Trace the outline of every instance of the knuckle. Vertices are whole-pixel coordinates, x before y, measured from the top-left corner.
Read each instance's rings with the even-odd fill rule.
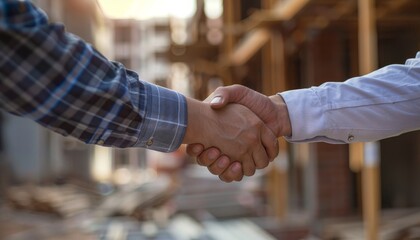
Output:
[[[208,167],[209,172],[214,175],[219,175],[217,169],[216,169],[212,167]]]
[[[248,176],[249,177],[254,175],[255,173],[255,169],[251,169],[253,170],[249,170],[245,172],[245,176]]]
[[[208,159],[204,158],[199,158],[200,162],[201,162],[202,166],[209,166],[211,163]]]
[[[263,161],[262,168],[266,168],[269,164],[269,160],[268,159],[265,161]]]
[[[204,165],[198,157],[196,160],[196,161],[198,165],[203,166],[204,166]]]
[[[217,87],[215,91],[214,92],[214,93],[218,93],[223,91],[225,88],[226,87],[220,86],[218,87]]]
[[[258,136],[257,132],[253,131],[251,132],[249,132],[246,137],[247,137],[247,141],[251,142],[249,143],[254,143],[258,140]]]
[[[239,175],[235,176],[234,180],[239,182],[240,181],[243,179],[243,174],[237,174]]]
[[[241,147],[238,149],[238,153],[240,157],[241,155],[241,158],[245,158],[243,157],[246,156],[248,151],[247,147]]]
[[[242,85],[238,84],[234,84],[230,86],[233,88],[238,89],[239,89],[243,87]]]
[[[219,178],[221,181],[228,183],[232,182],[232,180],[227,178],[222,175],[220,175]]]

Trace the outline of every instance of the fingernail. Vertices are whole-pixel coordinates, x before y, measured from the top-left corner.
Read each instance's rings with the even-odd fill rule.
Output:
[[[219,96],[214,97],[211,101],[211,104],[217,104],[221,103],[222,98]]]
[[[229,163],[229,161],[225,158],[220,158],[222,159],[218,160],[217,165],[219,168],[223,169],[227,167]]]
[[[193,153],[198,154],[202,151],[202,150],[201,146],[197,145],[195,145],[195,147],[194,145],[192,149]]]
[[[241,165],[239,163],[235,163],[232,167],[232,171],[233,173],[237,173],[241,172]]]
[[[211,160],[215,160],[218,156],[219,154],[217,153],[219,152],[213,149],[211,149],[208,154],[208,158]]]

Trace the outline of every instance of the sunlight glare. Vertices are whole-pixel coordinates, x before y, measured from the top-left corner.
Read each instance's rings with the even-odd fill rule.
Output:
[[[221,0],[205,0],[205,13],[207,17],[212,19],[216,19],[221,17],[223,13],[223,1]]]
[[[188,18],[192,17],[196,10],[196,1],[194,0],[124,0],[114,1],[116,0],[98,0],[101,7],[105,15],[110,18],[116,19],[120,19],[129,18],[143,20],[155,18],[165,18],[169,17],[182,18]]]

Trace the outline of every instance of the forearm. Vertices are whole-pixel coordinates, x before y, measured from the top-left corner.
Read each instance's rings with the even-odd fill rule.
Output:
[[[292,135],[288,140],[295,142],[306,142],[323,141],[333,143],[348,143],[356,141],[373,141],[397,135],[420,128],[420,58],[409,60],[406,65],[391,65],[367,75],[351,79],[343,83],[327,83],[320,86],[307,89],[294,90],[281,93],[288,107],[292,126]]]
[[[32,23],[28,17],[32,12],[15,13],[19,16],[10,17],[9,21],[2,21],[0,25],[0,98],[0,106],[11,113],[32,119],[44,126],[59,133],[72,136],[86,143],[118,147],[145,147],[160,151],[173,151],[180,145],[185,132],[187,119],[185,98],[176,92],[139,80],[138,75],[118,63],[111,62],[82,40],[64,31],[64,27],[60,25],[48,24],[46,19],[37,19],[43,15],[34,9]],[[13,20],[21,19],[19,13],[26,16],[25,28]],[[14,2],[24,4],[23,10],[29,11],[32,5],[27,2]]]

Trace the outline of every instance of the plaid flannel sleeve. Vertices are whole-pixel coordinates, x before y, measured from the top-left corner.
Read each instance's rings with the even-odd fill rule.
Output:
[[[46,15],[28,1],[5,0],[0,2],[0,107],[10,113],[32,119],[42,125],[63,135],[70,135],[86,143],[118,147],[143,147],[165,152],[176,150],[183,140],[187,123],[187,109],[185,97],[173,91],[140,80],[136,73],[125,68],[122,64],[109,61],[92,47],[74,35],[65,32],[64,27],[58,24],[49,24]]]

